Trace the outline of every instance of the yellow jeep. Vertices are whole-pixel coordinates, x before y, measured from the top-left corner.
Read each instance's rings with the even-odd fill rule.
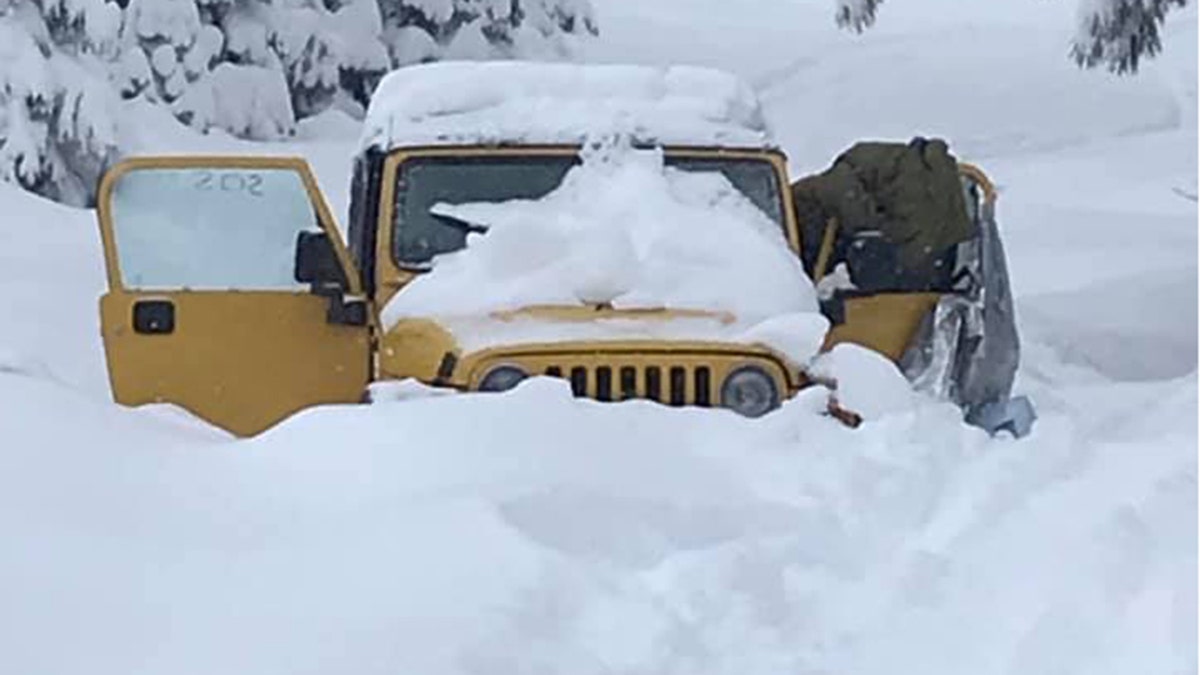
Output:
[[[409,379],[462,392],[503,391],[534,374],[565,378],[576,394],[605,402],[639,398],[676,406],[724,407],[747,416],[761,416],[812,383],[802,363],[768,343],[712,337],[697,339],[668,327],[692,321],[719,327],[734,320],[727,312],[666,307],[615,308],[605,303],[506,308],[481,319],[493,326],[537,325],[537,330],[506,342],[503,329],[484,340],[471,333],[471,324],[450,325],[435,315],[383,320],[383,310],[444,256],[463,249],[475,229],[472,223],[437,216],[430,207],[445,200],[493,202],[536,198],[552,190],[577,163],[585,140],[568,134],[525,135],[514,141],[464,139],[451,134],[415,140],[391,131],[402,117],[385,109],[370,112],[363,142],[354,163],[345,239],[305,159],[284,157],[189,156],[134,157],[122,161],[105,173],[98,195],[98,220],[104,246],[109,291],[100,300],[103,339],[114,400],[132,406],[169,401],[236,435],[256,435],[307,406],[366,402],[372,382]],[[798,256],[821,241],[803,241],[791,195],[785,155],[771,145],[661,142],[664,135],[642,138],[644,127],[633,142],[657,144],[665,164],[682,171],[719,172],[779,226],[787,245]],[[823,347],[852,340],[899,360],[938,303],[939,293],[883,293],[843,299],[840,316]],[[387,79],[376,98],[381,109],[409,87],[413,75],[402,70]],[[994,200],[994,190],[978,169],[963,167],[963,178],[979,200],[972,207]],[[491,65],[486,80],[516,68],[535,69],[532,77],[559,76],[553,65]],[[580,328],[599,324],[637,326],[632,332],[599,336]],[[423,65],[422,83],[450,64]],[[636,70],[642,76],[661,76],[659,69]]]

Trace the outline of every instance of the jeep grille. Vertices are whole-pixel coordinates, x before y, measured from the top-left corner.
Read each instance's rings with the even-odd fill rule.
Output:
[[[575,396],[592,398],[601,401],[619,401],[633,399],[648,399],[674,406],[711,406],[716,397],[711,368],[703,365],[670,364],[658,365],[609,365],[593,366],[564,363],[546,366],[544,375],[569,379]]]

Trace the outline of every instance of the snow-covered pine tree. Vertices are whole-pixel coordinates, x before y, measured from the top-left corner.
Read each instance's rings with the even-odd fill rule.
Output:
[[[361,115],[378,81],[390,68],[447,57],[478,58],[525,56],[535,48],[555,43],[561,33],[597,33],[590,0],[128,0],[126,31],[135,33],[146,60],[125,56],[123,91],[132,96],[148,89],[146,96],[172,104],[180,118],[199,128],[219,127],[242,137],[265,138],[292,133],[298,120],[321,113],[335,103],[353,114]],[[272,73],[283,79],[281,88]]]
[[[118,8],[102,0],[34,0],[34,4],[38,9],[46,25],[50,41],[64,52],[73,55],[88,54],[102,59],[114,57],[116,50],[116,39],[122,16]]]
[[[362,117],[377,84],[391,66],[388,50],[384,46],[380,8],[377,0],[324,0],[326,8],[329,12],[328,24],[335,39],[339,55],[338,72],[338,106],[356,116]]]
[[[330,106],[338,89],[340,56],[339,43],[329,24],[329,12],[319,0],[291,0],[272,2],[268,0],[221,0],[227,9],[214,19],[214,24],[220,28],[226,39],[223,60],[236,65],[252,65],[281,73],[285,82],[293,112],[297,120],[320,113]],[[353,36],[360,40],[375,40],[374,34]]]
[[[596,35],[598,30],[590,0],[378,0],[385,42],[394,67],[446,57],[459,58],[503,58],[541,56],[548,52],[562,54],[566,47],[556,41],[564,35]]]
[[[268,46],[267,17],[274,9],[261,0],[127,0],[122,31],[122,93],[128,97],[144,96],[147,100],[168,104],[179,119],[203,131],[215,127],[243,137],[266,140],[292,132],[295,120],[283,60]],[[305,44],[290,40],[284,46],[293,62],[303,60]],[[299,97],[311,93],[298,86]]]
[[[850,28],[860,33],[874,23],[879,6],[884,0],[837,0],[835,19],[838,26]]]
[[[361,116],[378,81],[390,68],[442,58],[554,58],[569,54],[569,37],[597,34],[591,0],[0,0],[0,177],[62,202],[84,204],[92,202],[98,176],[118,156],[120,99],[140,99],[169,108],[178,119],[201,130],[217,128],[244,138],[268,139],[293,134],[298,120],[335,106]]]
[[[1162,49],[1160,29],[1169,10],[1186,6],[1188,0],[1082,0],[1080,28],[1072,46],[1072,56],[1081,67],[1092,68],[1101,65],[1118,74],[1135,73],[1142,59],[1154,57]]]
[[[1173,8],[1184,8],[1190,0],[1079,0],[1080,27],[1071,45],[1071,56],[1082,68],[1094,68],[1101,65],[1118,74],[1136,73],[1142,59],[1154,57],[1161,49],[1160,29],[1168,12]],[[884,0],[835,0],[835,20],[838,25],[860,33],[874,23],[878,9]]]
[[[150,101],[172,103],[182,96],[189,84],[206,71],[211,54],[201,54],[205,47],[212,48],[211,36],[200,37],[201,25],[197,4],[194,0],[128,0],[124,10],[120,39],[123,53],[118,75],[123,95],[131,98],[141,95]]]
[[[26,189],[64,203],[79,206],[92,205],[99,176],[117,157],[117,98],[102,75],[107,70],[106,60],[115,56],[119,11],[101,0],[85,0],[33,2],[29,0],[0,0],[0,107],[0,180],[15,182]]]
[[[512,43],[512,54],[519,57],[569,58],[572,46],[566,41],[567,37],[598,35],[599,31],[592,6],[589,0],[526,0],[517,8],[521,15],[519,25],[515,26],[516,38]]]

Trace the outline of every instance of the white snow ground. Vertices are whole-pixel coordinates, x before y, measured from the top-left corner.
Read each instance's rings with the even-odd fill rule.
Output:
[[[995,177],[1025,345],[1019,389],[1037,402],[1042,418],[1028,440],[988,439],[946,407],[919,401],[850,431],[815,415],[808,396],[757,422],[720,412],[576,401],[554,382],[535,381],[507,395],[421,399],[308,411],[255,440],[235,442],[169,409],[130,411],[109,404],[95,306],[104,282],[92,214],[56,207],[0,184],[0,624],[1,673],[498,673],[1197,673],[1197,232],[1196,187],[1196,12],[1171,19],[1165,55],[1134,81],[1076,71],[1065,59],[1073,3],[1036,0],[909,0],[884,4],[878,26],[862,38],[835,32],[825,1],[607,0],[597,9],[608,37],[592,57],[605,60],[684,61],[729,67],[756,83],[797,170],[819,170],[854,138],[944,134]],[[138,125],[148,148],[302,152],[311,158],[340,212],[356,128],[335,117],[311,122],[295,145],[264,147],[184,136],[148,115]]]

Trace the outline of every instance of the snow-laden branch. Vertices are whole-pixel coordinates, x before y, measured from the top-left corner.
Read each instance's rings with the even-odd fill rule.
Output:
[[[1142,60],[1156,56],[1162,49],[1160,30],[1170,9],[1185,7],[1190,0],[1079,0],[1079,26],[1071,44],[1070,55],[1080,67],[1086,68],[1105,67],[1118,74],[1136,73]],[[836,0],[836,25],[860,33],[874,24],[881,0]]]
[[[1137,72],[1141,59],[1155,56],[1162,48],[1160,30],[1167,14],[1173,8],[1183,8],[1188,0],[1082,0],[1079,9],[1079,27],[1071,48],[1072,56],[1079,65],[1090,68],[1102,65],[1119,74]]]
[[[837,0],[836,17],[837,26],[848,28],[860,33],[874,23],[879,6],[884,0]]]

